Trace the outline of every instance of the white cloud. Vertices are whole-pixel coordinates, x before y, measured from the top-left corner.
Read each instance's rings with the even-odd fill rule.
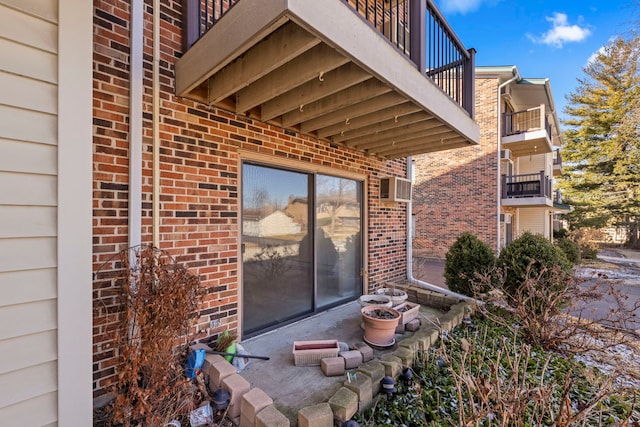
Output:
[[[567,15],[564,13],[554,12],[553,16],[544,18],[552,24],[552,28],[538,37],[528,34],[527,37],[534,42],[556,47],[561,48],[565,43],[574,42],[579,42],[587,38],[592,33],[588,28],[579,26],[578,24],[569,25]]]

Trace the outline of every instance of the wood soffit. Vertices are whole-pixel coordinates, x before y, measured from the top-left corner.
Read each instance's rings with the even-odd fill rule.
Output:
[[[357,58],[348,57],[293,21],[286,21],[236,56],[215,67],[200,84],[179,95],[259,120],[383,158],[391,159],[473,145],[469,140],[406,96],[396,91],[392,84],[376,77],[375,71],[366,70],[358,64]],[[396,61],[407,61],[399,52]]]

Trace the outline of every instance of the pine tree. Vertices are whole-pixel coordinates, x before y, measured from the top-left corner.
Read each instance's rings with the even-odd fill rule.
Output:
[[[568,218],[574,228],[587,226],[601,227],[607,224],[626,227],[628,234],[628,245],[638,247],[638,223],[640,216],[640,37],[632,36],[627,38],[620,37],[612,41],[599,52],[596,58],[583,69],[585,77],[578,79],[579,86],[568,98],[569,103],[564,112],[571,117],[563,122],[566,127],[562,152],[565,173],[560,182],[565,197],[576,209]]]

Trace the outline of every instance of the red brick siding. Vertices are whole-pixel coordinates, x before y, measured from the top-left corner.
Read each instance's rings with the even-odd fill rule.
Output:
[[[200,310],[196,331],[200,338],[213,336],[226,329],[237,330],[239,303],[239,186],[240,150],[299,161],[301,166],[312,164],[332,167],[337,172],[359,173],[367,177],[366,204],[369,234],[366,238],[369,265],[368,278],[371,289],[406,276],[406,206],[402,204],[381,204],[378,200],[380,176],[406,176],[405,160],[385,161],[351,150],[331,147],[328,143],[268,124],[174,96],[174,65],[181,52],[181,2],[165,0],[161,8],[160,116],[160,246],[201,278],[206,295]],[[118,0],[94,0],[94,115],[93,248],[94,271],[101,270],[94,284],[94,397],[101,396],[116,378],[113,334],[118,317],[115,307],[115,289],[109,274],[117,265],[112,256],[126,247],[128,231],[129,125],[129,2]],[[152,233],[152,79],[152,4],[147,0],[145,12],[143,135],[143,185],[142,194],[143,242],[150,242]],[[220,319],[221,327],[214,329],[208,328],[210,319]]]
[[[498,81],[494,79],[476,79],[476,120],[480,126],[480,145],[415,156],[415,180],[413,212],[416,226],[413,243],[414,252],[416,256],[443,258],[451,245],[460,234],[467,231],[473,233],[492,247],[496,248],[497,182],[497,93]]]

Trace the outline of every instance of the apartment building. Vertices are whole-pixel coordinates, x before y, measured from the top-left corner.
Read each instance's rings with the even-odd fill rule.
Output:
[[[476,67],[476,118],[481,130],[480,145],[462,149],[418,155],[413,158],[415,167],[414,179],[413,220],[415,225],[413,245],[415,255],[428,257],[443,258],[451,245],[460,234],[467,231],[476,235],[497,251],[525,231],[541,234],[552,240],[556,216],[571,209],[562,202],[560,194],[554,187],[554,177],[560,175],[562,165],[559,150],[562,142],[559,127],[559,123],[549,80],[542,78],[523,78],[516,66]]]

